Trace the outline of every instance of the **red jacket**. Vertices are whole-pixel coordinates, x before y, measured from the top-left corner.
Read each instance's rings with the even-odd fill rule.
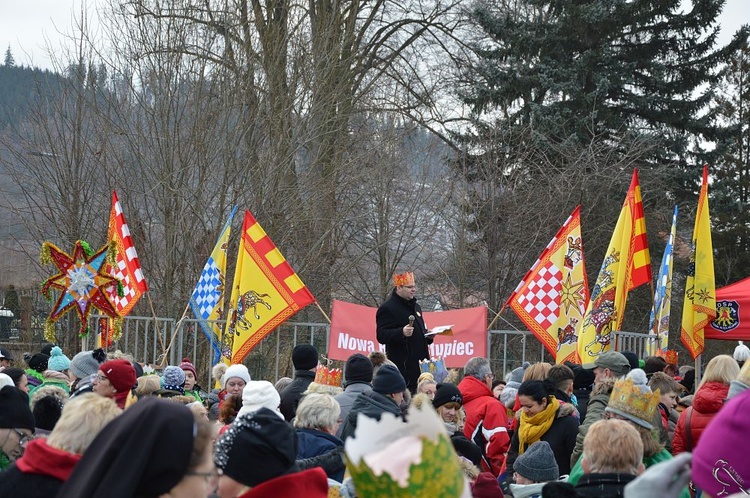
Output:
[[[310,498],[327,498],[328,494],[328,480],[325,472],[320,466],[303,471],[284,475],[264,482],[252,488],[239,498],[297,498],[301,497]]]
[[[703,431],[712,419],[721,408],[727,396],[729,386],[719,382],[708,382],[699,388],[694,397],[692,407],[685,410],[681,413],[675,429],[674,437],[672,445],[672,451],[673,455],[688,451],[692,451],[697,445],[700,437]],[[686,423],[688,411],[692,412],[690,420],[690,429],[692,440],[692,447],[688,448],[688,439],[686,431]]]
[[[483,470],[492,472],[496,477],[501,473],[510,443],[507,430],[507,420],[506,407],[495,398],[487,385],[474,377],[467,376],[459,383],[458,388],[463,397],[463,407],[466,413],[464,432],[465,436],[479,445],[486,459],[482,464]]]

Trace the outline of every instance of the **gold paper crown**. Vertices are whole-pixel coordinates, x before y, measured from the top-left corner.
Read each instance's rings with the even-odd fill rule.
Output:
[[[342,370],[334,368],[329,369],[327,366],[320,365],[316,371],[314,382],[320,384],[337,387],[341,387],[342,383]]]
[[[400,274],[395,274],[393,278],[394,284],[395,286],[414,285],[415,283],[414,276],[413,272],[405,272]]]
[[[631,379],[621,379],[616,382],[612,391],[607,408],[609,410],[626,417],[644,427],[651,428],[651,421],[654,420],[655,411],[659,403],[660,393],[658,389],[654,392],[642,392],[640,387],[634,383]]]
[[[670,350],[662,351],[657,351],[657,356],[663,357],[668,364],[677,365],[678,363],[678,352],[674,350]]]

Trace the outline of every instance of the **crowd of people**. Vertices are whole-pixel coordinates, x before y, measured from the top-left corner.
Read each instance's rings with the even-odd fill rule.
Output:
[[[471,497],[504,497],[728,496],[750,490],[750,463],[739,444],[750,427],[746,414],[750,400],[750,350],[741,344],[733,356],[720,355],[710,359],[700,380],[690,367],[679,368],[658,357],[639,359],[630,353],[606,352],[589,365],[524,364],[497,380],[487,358],[473,358],[464,366],[461,380],[455,370],[440,384],[427,372],[415,379],[413,392],[396,365],[382,353],[354,354],[346,362],[341,380],[320,364],[318,351],[311,345],[298,345],[293,350],[294,377],[277,381],[252,380],[245,365],[216,365],[213,372],[217,386],[207,390],[196,384],[198,373],[189,358],[153,373],[122,352],[81,351],[69,359],[58,345],[46,345],[41,351],[25,356],[23,369],[8,351],[0,348],[0,496],[23,497],[171,496],[176,497],[367,496],[349,476],[346,445],[349,438],[366,438],[358,428],[363,419],[394,418],[407,421],[413,408],[434,410],[464,476]]]

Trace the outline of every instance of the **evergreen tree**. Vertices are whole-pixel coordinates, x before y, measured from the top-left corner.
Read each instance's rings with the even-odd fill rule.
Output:
[[[7,67],[11,67],[15,66],[15,61],[13,56],[11,52],[10,46],[7,47],[5,54],[4,61],[4,65]]]

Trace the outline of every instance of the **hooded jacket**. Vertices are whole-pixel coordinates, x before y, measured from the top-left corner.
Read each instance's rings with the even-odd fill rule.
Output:
[[[507,430],[507,417],[505,407],[493,396],[492,392],[488,386],[475,377],[467,376],[459,383],[458,388],[463,397],[463,406],[466,416],[464,431],[465,436],[476,443],[482,451],[485,459],[482,463],[483,470],[491,472],[496,476],[500,474],[505,462],[505,455],[509,448],[510,442]]]
[[[362,392],[355,401],[344,424],[344,428],[341,432],[341,438],[344,442],[348,437],[353,436],[356,430],[358,413],[361,413],[368,417],[379,421],[383,413],[391,413],[403,419],[400,408],[393,399],[374,391]]]
[[[692,407],[685,410],[681,413],[675,429],[672,445],[672,454],[676,455],[686,451],[690,451],[697,446],[700,437],[703,431],[723,405],[728,393],[729,386],[719,382],[708,382],[699,388],[694,397]],[[686,429],[687,417],[690,412],[690,428],[692,439],[692,447],[689,447]]]

